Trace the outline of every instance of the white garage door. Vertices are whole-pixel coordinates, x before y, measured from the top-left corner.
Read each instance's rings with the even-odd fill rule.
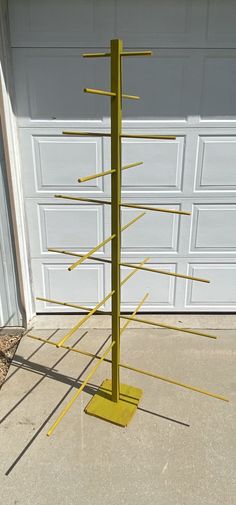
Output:
[[[22,160],[22,174],[29,236],[34,294],[81,304],[94,304],[104,297],[110,289],[110,265],[88,261],[71,273],[66,270],[72,258],[47,252],[49,246],[85,253],[110,234],[110,216],[108,206],[70,203],[53,197],[58,192],[102,199],[110,195],[110,182],[108,178],[93,180],[79,186],[76,178],[109,168],[109,140],[99,138],[72,138],[61,136],[62,129],[109,131],[109,98],[83,95],[84,86],[109,89],[109,59],[85,60],[81,57],[82,52],[106,49],[111,38],[123,38],[126,49],[151,48],[155,55],[151,58],[129,58],[124,61],[124,92],[142,95],[139,102],[125,102],[123,128],[126,132],[176,134],[176,141],[126,140],[123,144],[123,164],[143,160],[145,165],[123,172],[123,200],[192,211],[192,217],[148,213],[123,235],[122,248],[124,260],[138,263],[146,256],[150,257],[149,263],[163,269],[209,278],[212,284],[194,283],[161,275],[139,272],[122,288],[123,309],[131,310],[148,290],[150,295],[144,310],[155,311],[232,311],[236,305],[236,201],[236,2],[228,0],[89,0],[9,0],[9,9],[16,103]],[[38,303],[38,312],[62,311],[61,307]],[[136,215],[132,209],[123,212],[123,223]],[[111,249],[107,245],[96,254],[108,258]]]

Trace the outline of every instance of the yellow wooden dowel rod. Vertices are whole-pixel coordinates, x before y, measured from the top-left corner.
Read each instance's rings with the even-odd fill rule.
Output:
[[[111,55],[111,53],[109,52],[103,52],[99,53],[85,53],[81,55],[85,58],[104,57],[110,57]]]
[[[84,92],[92,94],[104,95],[109,96],[116,96],[116,94],[112,92],[104,90],[95,89],[89,88],[84,88]]]
[[[120,203],[121,208],[122,207],[131,207],[149,210],[152,211],[182,215],[191,215],[191,212],[183,211],[179,211],[172,209],[167,209],[156,207],[140,205],[136,204]],[[55,198],[59,198],[73,200],[85,202],[92,203],[104,204],[111,205],[111,201],[94,199],[83,197],[73,197],[65,195],[63,195],[58,194],[54,195]]]
[[[106,239],[104,240],[92,249],[89,252],[82,256],[82,258],[75,263],[68,267],[68,271],[71,271],[87,259],[95,252],[101,248],[101,247],[109,242],[114,239],[115,235],[113,234]]]
[[[93,94],[103,95],[112,97],[116,96],[116,93],[104,90],[95,89],[89,88],[84,88],[84,92],[88,93]],[[135,95],[123,94],[122,93],[122,98],[130,99],[134,99],[136,100],[140,99],[140,97]]]
[[[78,182],[82,183],[90,180],[108,175],[109,175],[115,172],[115,169],[111,169],[113,170],[109,170],[95,174],[94,174],[81,178],[78,179]],[[143,162],[137,162],[125,166],[121,168],[121,170],[125,170],[131,168],[131,167],[135,167],[139,165],[143,164]]]
[[[103,172],[102,172],[81,178],[78,179],[78,182],[81,183],[94,179],[101,177],[103,177],[107,175],[109,175],[115,172],[115,170],[108,170]]]
[[[121,134],[120,137],[123,138],[142,138],[146,139],[175,140],[176,136],[171,135],[167,135],[141,134]],[[88,132],[68,131],[63,131],[62,133],[63,135],[78,136],[89,136],[94,137],[92,136],[99,137],[110,137],[111,135],[110,133],[92,132]]]
[[[91,198],[81,197],[74,197],[66,195],[59,194],[55,194],[54,196],[55,198],[59,198],[71,200],[86,202],[91,203],[106,204],[111,205],[111,201],[105,200],[100,200]]]
[[[91,309],[91,307],[83,306],[75,304],[73,304],[66,302],[61,302],[56,300],[43,297],[36,297],[36,300],[43,301],[55,304],[66,306],[73,308],[74,308],[85,311],[90,311]],[[98,312],[102,314],[105,312],[97,310],[97,312]]]
[[[161,327],[181,332],[188,333],[209,338],[213,339],[217,339],[219,337],[211,335],[207,333],[185,328],[180,328],[172,325],[168,325],[163,323],[158,322],[154,322],[150,320],[144,319],[137,317],[135,317],[131,320],[138,322],[151,325],[158,327]],[[121,316],[122,319],[130,319],[130,316]]]
[[[140,139],[144,138],[149,139],[172,140],[176,140],[176,136],[170,135],[164,135],[156,134],[158,135],[152,134],[121,134],[121,137],[124,138],[140,138]]]
[[[140,96],[125,94],[122,93],[122,98],[127,99],[139,100],[140,98]]]
[[[101,243],[99,244],[91,250],[86,254],[81,257],[81,259],[72,264],[68,269],[70,271],[71,271],[81,264],[87,259],[95,252],[101,247],[110,241],[116,236],[113,234]],[[125,230],[133,224],[138,220],[145,215],[145,212],[142,213],[130,221],[125,225],[121,228],[121,232]]]
[[[85,316],[57,343],[57,347],[59,347],[69,338],[86,322],[96,311],[98,309],[109,299],[113,296],[114,292],[114,290],[113,290],[101,301]]]
[[[122,334],[131,322],[137,313],[148,297],[149,295],[149,293],[146,293],[133,312],[130,317],[130,320],[127,320],[125,324],[123,326],[120,331],[120,335]]]
[[[110,133],[92,132],[86,132],[68,131],[62,131],[63,136],[64,135],[77,136],[83,136],[100,137],[110,137],[111,135]]]
[[[120,363],[119,367],[126,369],[158,379],[162,380],[169,383],[182,387],[204,394],[224,401],[229,402],[229,399],[223,396],[198,388],[180,382],[170,378],[165,377],[161,375],[154,374],[154,373],[137,368],[126,364]],[[81,350],[64,345],[62,345],[61,348],[87,356],[92,357],[96,359],[100,359],[100,356],[86,351],[81,351]],[[27,334],[26,336],[32,339],[37,340],[46,344],[57,346],[57,343],[42,338]],[[111,363],[111,360],[105,358],[104,361]]]
[[[54,252],[59,254],[63,254],[76,257],[82,258],[84,256],[81,254],[66,250],[54,248],[48,248],[49,253],[50,252]],[[88,258],[89,260],[108,263],[110,264],[111,263],[111,259],[105,258],[101,258],[96,256],[92,256]],[[138,269],[137,267],[136,270]]]
[[[36,297],[36,300],[45,301],[51,303],[70,307],[90,312],[92,308],[75,304],[73,304],[66,302],[61,302],[56,300],[43,297]],[[134,270],[126,276],[124,278],[121,282],[121,286],[123,286],[134,274],[138,272],[138,269]],[[140,264],[141,266],[151,259],[149,258],[145,258]],[[96,309],[96,313],[100,314],[104,314],[103,310]],[[55,345],[57,345],[56,342]],[[110,315],[112,314],[107,314]]]
[[[149,210],[153,211],[160,212],[183,215],[191,215],[191,212],[185,211],[180,211],[155,207],[145,205],[133,204],[122,204],[121,202],[120,206],[121,206],[140,209]]]
[[[79,349],[65,345],[61,345],[60,347],[61,349],[65,349],[85,356],[94,358],[95,359],[100,359],[100,356],[96,354],[96,355],[88,351],[83,351]],[[57,347],[58,347],[57,343],[40,337],[29,334],[26,334],[25,336],[34,340]],[[111,360],[109,359],[105,359],[106,362],[111,363]]]
[[[224,401],[229,402],[229,399],[221,395],[209,392],[209,391],[193,386],[180,382],[170,378],[147,371],[141,369],[125,364],[121,363],[120,366],[121,367],[132,371],[158,379],[184,388],[195,391],[208,396]]]
[[[150,51],[122,51],[121,54],[122,57],[131,56],[152,56],[154,52]],[[82,56],[85,58],[108,57],[112,56],[110,52],[102,52],[100,53],[84,53]]]
[[[116,342],[113,342],[104,353],[100,358],[98,362],[88,375],[80,387],[68,403],[61,412],[52,426],[47,432],[47,436],[49,436],[53,433],[55,429],[76,400],[83,390],[88,382],[94,374],[98,368],[101,363],[105,360],[105,358],[112,348],[115,343]]]
[[[142,270],[155,273],[177,277],[184,278],[190,280],[201,282],[210,283],[210,281],[205,279],[188,276],[184,274],[177,274],[173,272],[168,272],[164,270],[149,268],[151,267],[144,267],[142,266],[129,263],[120,262],[120,265],[125,267],[134,269],[138,270]],[[48,251],[64,254],[82,258],[85,256],[80,254],[76,253],[72,253],[71,251],[64,250],[61,250],[54,248],[48,248]],[[102,258],[89,256],[87,259],[109,263],[112,261],[106,258]]]
[[[127,282],[133,275],[139,271],[138,269],[135,269],[132,271],[125,277],[124,278],[121,282],[120,285],[123,286],[123,284]],[[140,263],[140,267],[141,266],[150,260],[150,259],[151,258],[147,257]]]
[[[137,216],[130,221],[126,224],[121,227],[121,232],[125,231],[126,229],[136,222],[146,214],[147,213],[143,212]]]
[[[210,281],[206,279],[190,276],[183,274],[178,274],[173,272],[169,272],[164,270],[156,269],[148,267],[137,267],[137,266],[130,263],[125,263],[121,262],[120,265],[127,267],[134,268],[138,268],[141,270],[143,270],[155,273],[177,277],[191,280],[206,283],[210,283]]]
[[[83,310],[89,312],[92,310],[92,307],[87,307],[83,305],[78,305],[74,303],[62,302],[57,301],[59,300],[54,300],[51,298],[45,298],[41,296],[37,296],[36,299],[41,301],[44,302],[52,303],[58,305],[64,305],[67,307],[71,307],[75,309]],[[131,270],[133,271],[124,277],[120,284],[122,287],[134,274],[138,272],[138,270]],[[145,258],[140,265],[144,265],[150,258]],[[103,310],[96,309],[96,313],[100,314],[104,314]],[[139,309],[139,305],[138,304],[137,310]],[[125,323],[126,325],[130,323]]]
[[[139,162],[137,162],[126,165],[122,167],[121,166],[121,170],[124,170],[134,167],[141,165],[145,162],[141,161]]]
[[[82,258],[85,255],[78,253],[76,253],[71,251],[60,249],[50,247],[48,250],[49,252],[53,252],[55,253],[68,255],[70,256]],[[95,256],[93,256],[88,258],[90,260],[103,262],[107,263],[111,263],[111,260],[106,258],[102,258]]]
[[[145,51],[123,51],[121,52],[121,56],[151,56],[153,55],[153,52],[149,50]]]

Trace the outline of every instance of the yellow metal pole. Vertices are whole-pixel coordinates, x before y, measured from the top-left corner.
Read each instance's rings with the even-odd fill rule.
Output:
[[[120,372],[119,368],[120,356],[120,240],[121,228],[120,224],[121,220],[120,214],[121,192],[121,138],[122,116],[122,90],[121,57],[121,53],[123,49],[123,45],[121,39],[111,40],[111,91],[115,93],[115,97],[111,97],[111,168],[116,170],[111,176],[111,199],[112,203],[111,208],[111,222],[112,234],[116,235],[112,243],[112,249],[111,253],[112,257],[112,290],[114,294],[112,298],[112,342],[115,344],[112,350],[112,401],[119,402],[120,384]]]
[[[80,387],[72,398],[62,411],[47,433],[47,436],[50,436],[73,404],[75,400],[76,400],[83,390],[88,382],[94,374],[98,368],[101,363],[105,360],[105,358],[110,351],[114,346],[115,342],[113,342],[104,353],[100,358],[98,362],[88,375]]]

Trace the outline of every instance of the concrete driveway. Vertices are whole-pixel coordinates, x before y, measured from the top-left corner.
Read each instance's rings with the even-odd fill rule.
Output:
[[[87,415],[82,411],[104,378],[110,377],[110,365],[104,362],[50,438],[45,435],[63,407],[69,400],[96,362],[92,359],[23,337],[8,374],[7,380],[0,393],[1,417],[1,500],[4,505],[213,505],[236,505],[236,479],[235,392],[236,386],[235,371],[236,329],[235,318],[224,316],[199,317],[193,316],[191,320],[185,316],[164,316],[160,319],[184,326],[210,328],[209,333],[220,335],[218,340],[164,330],[146,328],[132,324],[122,337],[122,361],[223,395],[231,399],[228,403],[126,370],[122,370],[122,382],[143,388],[144,394],[137,412],[129,426],[123,429]],[[80,349],[103,353],[110,341],[109,318],[92,317],[87,327],[80,329],[70,342]],[[34,321],[32,334],[57,341],[74,322],[73,318],[49,316]]]

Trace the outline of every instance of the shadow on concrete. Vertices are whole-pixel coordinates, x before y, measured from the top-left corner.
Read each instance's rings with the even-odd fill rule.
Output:
[[[157,413],[140,407],[138,405],[137,409],[143,412],[156,416],[165,420],[167,420],[175,423],[186,427],[190,427],[190,424],[177,420],[173,418],[168,417]]]
[[[27,444],[17,457],[12,464],[7,470],[5,474],[7,476],[9,475],[30,447],[54,414],[69,394],[74,387],[78,387],[78,382],[89,367],[93,362],[95,358],[91,358],[87,365],[86,365],[77,378],[70,387],[68,391],[64,394],[60,401],[57,403],[53,409]],[[47,377],[47,371],[31,389],[31,390],[26,393],[21,399],[6,415],[1,421],[2,422],[18,405],[20,403],[32,392],[45,377]],[[110,338],[111,336],[110,334],[99,348],[95,354],[99,353]],[[51,368],[53,369],[70,351],[68,349],[64,354]],[[87,391],[94,395],[95,390],[87,387]],[[73,348],[87,333],[86,331],[79,340],[74,343]]]
[[[70,387],[53,409],[17,457],[6,471],[5,475],[8,476],[28,450],[41,432],[60,406],[62,404],[73,388],[79,388],[83,381],[81,378],[96,358],[92,357],[88,363],[80,373],[77,379],[58,373],[55,368],[68,354],[71,351],[67,350],[51,367],[46,367],[33,362],[28,359],[41,349],[44,344],[43,342],[27,359],[24,359],[20,356],[15,356],[14,361],[12,364],[18,367],[11,376],[21,368],[40,375],[41,377],[28,392],[24,394],[20,400],[13,406],[5,416],[0,419],[0,423],[3,423],[8,417],[36,388],[45,378],[49,378],[68,384]],[[137,409],[150,415],[153,415],[163,419],[186,427],[190,427],[190,425],[181,421],[157,413],[140,407]],[[98,386],[89,382],[84,389],[84,391],[92,396],[97,392]],[[110,334],[99,348],[95,354],[95,356],[101,351],[110,338]],[[72,348],[76,346],[88,332],[87,331],[73,344]],[[50,339],[59,330],[55,330],[49,338]]]
[[[1,425],[15,409],[32,393],[45,378],[52,378],[68,384],[74,388],[75,379],[73,378],[65,380],[66,376],[59,374],[55,371],[53,371],[58,364],[67,356],[70,351],[68,349],[51,367],[47,367],[30,361],[20,356],[15,356],[13,361],[11,365],[17,367],[16,372],[21,369],[24,369],[41,375],[41,377],[18,401],[0,420]],[[74,347],[85,337],[88,332],[86,330],[74,344],[72,347]],[[41,344],[33,354],[39,350],[42,346],[47,344]],[[55,334],[58,330],[55,330],[48,340]]]
[[[11,373],[7,375],[7,377],[4,382],[5,385],[9,380],[9,379],[13,377],[22,367],[23,365],[23,361],[22,364],[18,366],[16,370],[15,370]],[[30,354],[27,359],[29,359],[35,355],[45,344],[46,343],[43,343],[39,345],[37,349]],[[47,340],[49,340],[56,334],[59,329],[55,329],[52,334],[49,336]],[[24,336],[28,336],[27,335],[32,329],[33,328],[29,328],[25,334]],[[13,361],[12,365],[14,365],[14,358]]]

